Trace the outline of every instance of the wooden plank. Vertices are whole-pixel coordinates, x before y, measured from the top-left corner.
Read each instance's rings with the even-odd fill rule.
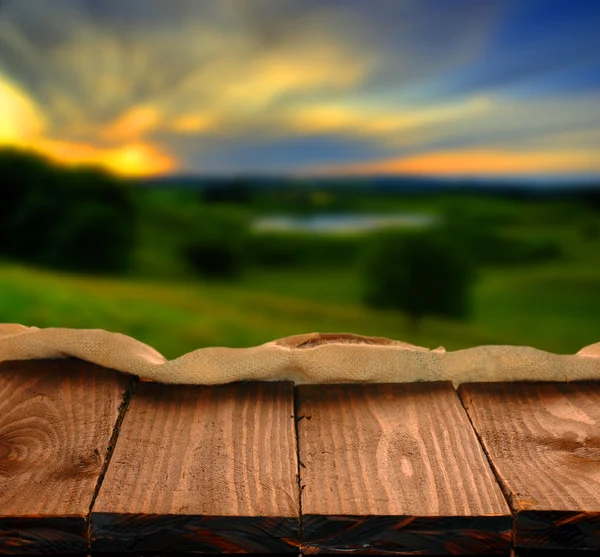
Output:
[[[569,549],[600,550],[600,383],[516,383],[470,384],[461,386],[460,395],[487,452],[515,513],[515,545],[520,548],[565,550]]]
[[[293,414],[293,383],[238,383],[213,387],[171,386],[140,384],[123,424],[113,457],[92,513],[92,549],[96,552],[163,552],[168,551],[221,553],[240,552],[262,553],[279,552],[297,552],[299,517],[296,444]]]
[[[298,386],[297,415],[301,486],[303,553],[385,553],[408,554],[509,554],[512,522],[510,512],[463,409],[450,383],[417,383],[413,384],[371,384]]]
[[[19,553],[78,553],[88,551],[88,517],[96,487],[102,473],[121,404],[132,380],[126,376],[77,360],[6,362],[0,364],[0,555]]]

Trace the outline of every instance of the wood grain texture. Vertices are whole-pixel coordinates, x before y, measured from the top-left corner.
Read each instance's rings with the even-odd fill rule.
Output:
[[[303,554],[338,552],[416,554],[509,554],[512,522],[509,510],[466,415],[450,383],[416,383],[412,384],[366,384],[303,386],[297,387],[297,421],[301,483]]]
[[[459,392],[508,497],[515,514],[515,545],[522,548],[563,550],[567,549],[600,550],[600,383],[579,382],[575,383],[502,383],[461,385]]]
[[[102,472],[113,431],[126,390],[133,381],[126,376],[77,360],[6,362],[0,364],[0,554],[25,553],[79,553],[88,550],[88,516],[97,483]]]
[[[142,383],[136,392],[122,426],[114,454],[92,513],[92,550],[106,552],[133,551],[139,552],[194,551],[214,553],[246,552],[257,553],[297,551],[299,514],[296,443],[293,414],[293,383],[239,383],[214,387],[170,386]]]

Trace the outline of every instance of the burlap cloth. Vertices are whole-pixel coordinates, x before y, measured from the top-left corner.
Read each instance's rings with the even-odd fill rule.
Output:
[[[291,380],[298,384],[365,382],[405,382],[451,380],[455,385],[465,382],[496,381],[566,381],[600,379],[600,343],[587,346],[574,355],[558,355],[529,347],[515,346],[482,346],[447,353],[442,347],[432,350],[393,340],[347,334],[324,334],[316,333],[287,337],[251,348],[202,348],[169,361],[151,347],[125,335],[99,330],[27,327],[15,324],[0,324],[0,361],[74,357],[109,368],[139,376],[143,380],[176,384],[218,384],[248,380]]]

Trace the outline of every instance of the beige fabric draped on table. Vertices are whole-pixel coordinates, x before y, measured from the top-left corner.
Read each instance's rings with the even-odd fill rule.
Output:
[[[466,382],[535,380],[566,381],[600,379],[600,342],[586,347],[574,355],[559,355],[529,347],[515,346],[483,346],[449,352],[440,347],[432,350],[393,340],[348,334],[324,334],[314,333],[283,338],[259,346],[247,348],[202,348],[170,361],[151,347],[125,335],[99,330],[30,327],[14,324],[0,324],[0,361],[75,357],[101,366],[136,375],[144,380],[175,384],[218,384],[249,380],[289,380],[299,384],[374,382],[405,382],[450,380],[456,385]]]

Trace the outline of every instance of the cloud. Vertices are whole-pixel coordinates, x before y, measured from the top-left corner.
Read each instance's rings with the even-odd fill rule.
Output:
[[[545,173],[549,172],[600,173],[600,114],[596,109],[599,97],[590,94],[541,101],[475,97],[465,102],[430,107],[421,112],[407,113],[405,121],[400,113],[356,116],[339,115],[337,120],[322,119],[329,129],[360,137],[369,134],[371,143],[375,139],[381,146],[380,155],[356,164],[342,157],[337,164],[313,165],[306,173],[383,174],[467,175],[472,176]]]
[[[582,22],[580,36],[573,36],[574,22],[556,24],[565,35],[557,37],[549,26],[539,26],[529,33],[514,27],[514,18],[530,17],[540,3],[533,0],[482,1],[454,0],[450,11],[447,0],[220,0],[214,3],[185,0],[44,0],[4,0],[0,22],[0,105],[7,115],[0,124],[0,138],[47,150],[57,159],[99,162],[129,174],[139,172],[252,170],[258,167],[294,170],[327,163],[332,167],[362,160],[403,160],[434,152],[453,153],[487,148],[486,160],[500,168],[490,153],[511,153],[517,146],[532,152],[549,153],[563,148],[573,157],[597,147],[596,139],[584,130],[600,125],[597,91],[585,93],[594,83],[587,73],[600,61],[589,22]],[[583,93],[574,95],[557,76],[577,75]],[[552,96],[560,82],[561,94]]]
[[[422,130],[434,126],[451,127],[453,122],[472,116],[477,116],[491,109],[492,102],[488,99],[475,97],[457,102],[411,108],[409,107],[393,109],[382,109],[376,106],[356,106],[340,104],[318,104],[300,107],[283,114],[281,122],[290,130],[299,133],[332,133],[347,134],[379,140],[383,144],[395,144],[403,141],[408,144],[418,139]]]
[[[427,147],[434,143],[438,145],[445,143],[469,145],[491,144],[495,145],[518,144],[524,146],[530,141],[534,141],[547,135],[567,130],[574,131],[594,125],[600,125],[600,113],[597,109],[599,99],[597,95],[586,94],[554,99],[541,100],[531,99],[521,101],[492,96],[490,109],[477,114],[466,114],[449,125],[430,129],[432,133],[428,141],[429,145],[423,144],[419,147]]]
[[[142,143],[132,143],[113,148],[101,148],[90,144],[76,143],[47,139],[41,139],[31,146],[35,150],[59,162],[70,165],[88,164],[101,166],[117,174],[125,176],[149,176],[166,173],[175,169],[177,165],[175,160],[158,149],[150,145]]]
[[[45,0],[20,0],[8,2],[0,35],[1,54],[8,72],[13,73],[30,85],[34,95],[46,96],[51,88],[48,82],[52,81],[73,101],[93,109],[93,115],[110,116],[150,99],[175,111],[178,103],[224,105],[241,102],[268,103],[281,94],[315,88],[354,86],[366,71],[363,45],[353,45],[342,37],[353,28],[342,25],[347,18],[305,17],[293,23],[288,22],[278,38],[266,45],[257,36],[255,25],[247,26],[247,15],[242,16],[235,10],[211,12],[206,3],[168,3],[143,3],[137,13],[141,22],[148,21],[147,13],[161,14],[161,25],[134,25],[130,28],[112,27],[105,21],[101,26],[74,0],[56,0],[49,12]],[[31,33],[35,22],[42,18],[52,27],[60,17],[61,36],[50,38],[41,30],[40,37]],[[182,6],[195,6],[189,18]],[[41,41],[50,48],[42,53],[37,46]],[[23,6],[30,6],[26,18]]]
[[[0,144],[8,144],[23,143],[41,134],[46,125],[40,109],[36,104],[21,87],[5,79],[0,75]]]
[[[204,132],[218,129],[219,123],[217,117],[209,114],[198,113],[194,114],[192,113],[175,117],[170,126],[169,130],[179,134],[190,134],[197,135]]]
[[[276,33],[269,32],[263,19],[256,20],[252,12],[240,10],[241,2],[223,2],[217,11],[202,3],[173,2],[167,10],[165,2],[145,2],[132,12],[135,2],[129,4],[124,14],[141,15],[129,27],[115,26],[111,15],[123,14],[115,3],[100,2],[90,11],[91,4],[69,0],[56,0],[51,11],[43,1],[20,0],[6,3],[0,30],[0,73],[21,84],[38,106],[43,106],[47,129],[44,139],[87,145],[97,144],[98,149],[123,149],[131,142],[153,144],[153,136],[163,134],[212,134],[229,136],[252,134],[275,105],[287,96],[343,91],[358,84],[369,72],[369,61],[363,47],[353,46],[341,37],[349,28],[335,30],[342,22],[302,16],[302,25],[297,27],[288,22]],[[168,147],[152,146],[166,156]],[[272,8],[271,3],[262,1],[257,3]]]
[[[139,140],[158,127],[160,123],[160,114],[156,108],[149,106],[136,106],[126,111],[106,127],[100,132],[106,141],[113,143],[123,141]]]
[[[512,100],[497,96],[481,97],[477,96],[458,102],[439,104],[432,103],[425,107],[392,111],[365,111],[352,113],[344,119],[328,123],[327,117],[321,122],[322,126],[337,124],[339,131],[360,135],[368,134],[378,139],[382,145],[392,148],[415,149],[428,149],[432,147],[488,144],[501,145],[509,143],[524,145],[532,141],[537,141],[546,136],[568,131],[572,133],[595,126],[600,126],[600,113],[597,109],[599,100],[597,95],[584,94],[555,99],[539,100]],[[304,122],[309,127],[311,119],[307,118]],[[318,124],[318,111],[314,116]]]

